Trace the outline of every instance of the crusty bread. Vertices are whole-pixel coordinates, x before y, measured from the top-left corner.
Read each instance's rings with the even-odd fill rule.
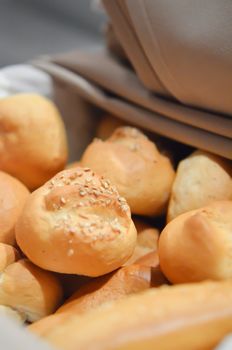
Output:
[[[20,181],[6,173],[0,171],[0,204],[1,202],[0,209],[0,242],[10,244],[15,244],[15,225],[17,220],[24,206],[26,200],[29,195],[29,191]]]
[[[16,225],[16,237],[18,245],[30,260],[40,267],[56,272],[94,276],[103,275],[116,269],[124,263],[132,254],[135,248],[137,233],[131,218],[130,210],[124,198],[120,197],[115,187],[111,185],[109,181],[97,175],[88,168],[75,168],[61,172],[39,189],[32,193],[25,206],[23,212]]]
[[[152,227],[148,225],[144,222],[140,220],[133,218],[133,221],[135,225],[137,232],[137,243],[134,252],[127,262],[123,266],[127,266],[132,264],[136,262],[136,261],[149,253],[157,250],[158,241],[159,235],[159,231],[155,228]]]
[[[9,265],[13,263],[19,259],[20,257],[20,255],[18,251],[13,247],[7,244],[1,243],[0,244],[0,273]]]
[[[168,210],[167,220],[170,221],[182,213],[202,207],[216,200],[232,200],[232,163],[222,158],[203,151],[195,151],[190,157],[186,158],[179,163],[175,179],[173,185]]]
[[[159,241],[159,255],[161,268],[165,275],[171,282],[176,283],[194,282],[209,279],[221,280],[220,279],[232,278],[232,241],[231,237],[232,231],[232,201],[217,201],[205,207],[182,214],[170,222],[164,229],[161,234]]]
[[[83,155],[80,163],[84,166],[88,166],[98,173],[103,175],[111,180],[116,186],[120,194],[125,197],[130,207],[133,214],[148,215],[158,215],[162,213],[166,207],[169,197],[174,176],[174,171],[170,161],[167,157],[161,154],[153,143],[141,132],[137,128],[123,127],[115,130],[112,136],[106,141],[94,140],[87,148]]]
[[[125,122],[124,122],[118,118],[112,115],[103,115],[100,120],[99,124],[96,131],[96,137],[101,138],[99,139],[105,140],[110,137],[115,130],[116,129],[119,127],[125,126]]]
[[[35,323],[29,329],[44,338],[53,345],[60,349],[69,350],[88,350],[92,349],[99,350],[110,350],[142,349],[151,350],[155,349],[164,350],[198,350],[213,349],[224,336],[232,331],[232,281],[224,282],[204,282],[196,284],[169,286],[151,289],[116,302],[106,304],[100,308],[82,315],[74,313],[62,314],[58,321],[54,321],[51,327],[39,329]]]
[[[67,158],[67,144],[64,126],[58,110],[52,102],[39,95],[33,94],[18,94],[0,100],[0,128],[1,132],[0,143],[0,169],[11,174],[23,182],[28,188],[34,189],[41,185],[58,172],[63,169]]]
[[[63,322],[63,314],[71,314],[69,313],[82,314],[88,312],[109,302],[119,300],[124,298],[131,294],[137,293],[152,287],[157,287],[163,284],[167,284],[168,283],[164,276],[161,272],[158,265],[158,259],[155,267],[145,266],[136,264],[121,268],[115,272],[95,279],[83,286],[67,300],[65,304],[58,309],[55,315],[49,316],[37,322],[34,328],[41,332],[46,329],[52,328],[55,323]]]
[[[39,319],[48,315],[55,311],[61,301],[62,295],[62,289],[58,279],[50,272],[45,271],[34,265],[26,259],[22,259],[10,265],[2,272],[0,282],[0,304],[10,307],[19,312],[27,321],[32,322],[39,320]]]

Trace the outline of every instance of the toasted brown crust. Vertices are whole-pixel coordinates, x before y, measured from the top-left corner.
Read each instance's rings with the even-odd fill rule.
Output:
[[[116,269],[120,266],[132,255],[136,242],[136,230],[132,221],[129,207],[124,198],[120,197],[116,189],[104,178],[97,175],[88,168],[76,168],[63,171],[36,191],[32,193],[16,226],[17,243],[29,259],[42,268],[57,272],[94,276],[103,275]]]
[[[41,96],[34,94],[18,94],[0,100],[0,127],[1,131],[0,150],[0,169],[10,173],[24,183],[29,189],[34,189],[41,185],[58,172],[63,169],[67,158],[67,144],[65,130],[61,117],[57,109],[53,103]]]
[[[168,222],[172,220],[179,215],[190,210],[194,210],[209,204],[214,201],[223,200],[232,200],[232,163],[218,156],[202,151],[195,151],[190,157],[186,158],[179,163],[175,179],[173,184],[171,196],[168,208],[167,218]]]
[[[21,213],[25,203],[29,195],[28,189],[18,180],[12,176],[4,172],[0,171],[0,219],[0,242],[12,245],[15,243],[15,225]]]
[[[181,283],[201,281],[207,279],[213,279],[220,280],[232,277],[232,258],[231,254],[232,248],[231,234],[232,230],[232,201],[217,201],[205,207],[182,214],[169,223],[162,232],[159,241],[159,255],[161,268],[167,278],[174,283]]]
[[[50,272],[42,270],[38,267],[34,265],[26,259],[23,259],[9,265],[2,273],[0,283],[0,304],[3,305],[8,306],[19,312],[27,321],[33,322],[39,320],[39,319],[48,315],[55,311],[61,301],[62,295],[62,289],[58,279]]]
[[[123,127],[115,130],[112,136],[106,141],[94,140],[87,148],[83,155],[81,162],[83,166],[88,166],[98,173],[103,175],[110,179],[116,186],[120,194],[127,200],[133,214],[150,215],[159,215],[165,210],[169,197],[174,176],[174,171],[169,159],[161,154],[153,143],[141,132],[137,128]]]
[[[58,323],[54,322],[52,327],[38,329],[36,324],[29,327],[30,330],[45,338],[52,344],[60,349],[71,350],[77,349],[81,350],[96,349],[106,350],[111,349],[117,350],[136,349],[186,350],[213,349],[222,338],[232,330],[232,281],[224,282],[205,282],[194,284],[161,287],[156,289],[151,289],[116,302],[106,304],[100,308],[82,315],[73,314],[63,314]]]

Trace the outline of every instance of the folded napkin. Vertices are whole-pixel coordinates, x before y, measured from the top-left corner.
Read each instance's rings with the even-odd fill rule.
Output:
[[[232,84],[232,28],[231,24],[232,12],[232,2],[227,0],[174,0],[102,0],[112,22],[113,27],[123,47],[143,84],[155,93],[173,97],[184,104],[213,111],[217,113],[226,114],[231,118],[232,112],[232,100],[231,96]]]
[[[34,61],[33,64],[49,73],[53,78],[73,89],[80,96],[92,104],[119,117],[124,120],[169,138],[194,147],[204,149],[219,155],[232,159],[232,119],[226,117],[218,114],[209,113],[198,109],[190,108],[175,101],[170,99],[165,99],[154,94],[144,87],[136,75],[133,70],[119,62],[102,49],[97,51],[80,52],[76,52],[55,57],[48,59]]]

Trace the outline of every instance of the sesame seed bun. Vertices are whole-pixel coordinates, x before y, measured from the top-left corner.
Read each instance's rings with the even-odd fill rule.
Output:
[[[29,195],[29,191],[20,181],[6,173],[0,171],[0,219],[0,242],[9,244],[13,245],[15,242],[15,225],[24,206],[26,200]]]
[[[0,147],[0,169],[14,176],[24,183],[29,189],[34,189],[41,185],[58,172],[63,169],[67,158],[67,146],[64,126],[60,115],[57,109],[53,103],[41,96],[34,94],[18,94],[0,100],[0,128],[1,132]]]
[[[217,201],[205,207],[182,214],[171,221],[164,229],[161,234],[159,241],[158,250],[161,268],[166,277],[173,283],[180,283],[195,282],[210,279],[219,280],[232,278],[232,241],[231,237],[232,231],[232,201]]]
[[[116,269],[124,263],[133,253],[136,242],[136,230],[131,219],[130,209],[124,198],[120,197],[115,187],[106,179],[97,175],[88,168],[76,168],[61,172],[43,186],[31,194],[16,225],[16,237],[18,245],[30,260],[40,267],[53,271],[65,273],[93,276],[103,275]]]
[[[4,271],[5,268],[16,261],[20,258],[20,255],[18,251],[13,247],[7,244],[1,243],[0,244],[0,272]]]
[[[232,200],[232,163],[227,160],[203,151],[196,151],[191,156],[186,158],[179,163],[177,170],[176,177],[173,184],[168,210],[167,218],[168,222],[172,220],[179,215],[185,212],[199,208],[209,204],[214,201],[221,200]]]
[[[120,194],[125,197],[130,207],[133,214],[148,215],[159,215],[165,210],[169,197],[174,176],[174,171],[169,158],[161,154],[153,143],[141,132],[137,128],[123,127],[115,130],[112,136],[106,141],[94,140],[87,148],[83,155],[81,162],[82,166],[87,166],[109,179],[117,188]]]
[[[0,281],[0,304],[8,306],[19,312],[20,314],[24,316],[27,321],[33,322],[54,312],[61,302],[62,294],[62,289],[58,280],[51,272],[45,271],[34,265],[30,261],[23,259],[9,265],[2,273]]]

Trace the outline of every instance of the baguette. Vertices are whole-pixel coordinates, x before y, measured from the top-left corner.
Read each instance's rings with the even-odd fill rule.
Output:
[[[225,335],[232,331],[232,282],[227,280],[222,282],[204,282],[196,284],[169,286],[148,290],[113,303],[104,304],[102,307],[88,313],[81,315],[74,313],[60,315],[59,323],[54,321],[52,327],[39,329],[34,325],[28,327],[31,331],[44,338],[59,349],[68,350],[137,350],[143,349],[150,350],[158,349],[163,350],[200,350],[213,349]]]

